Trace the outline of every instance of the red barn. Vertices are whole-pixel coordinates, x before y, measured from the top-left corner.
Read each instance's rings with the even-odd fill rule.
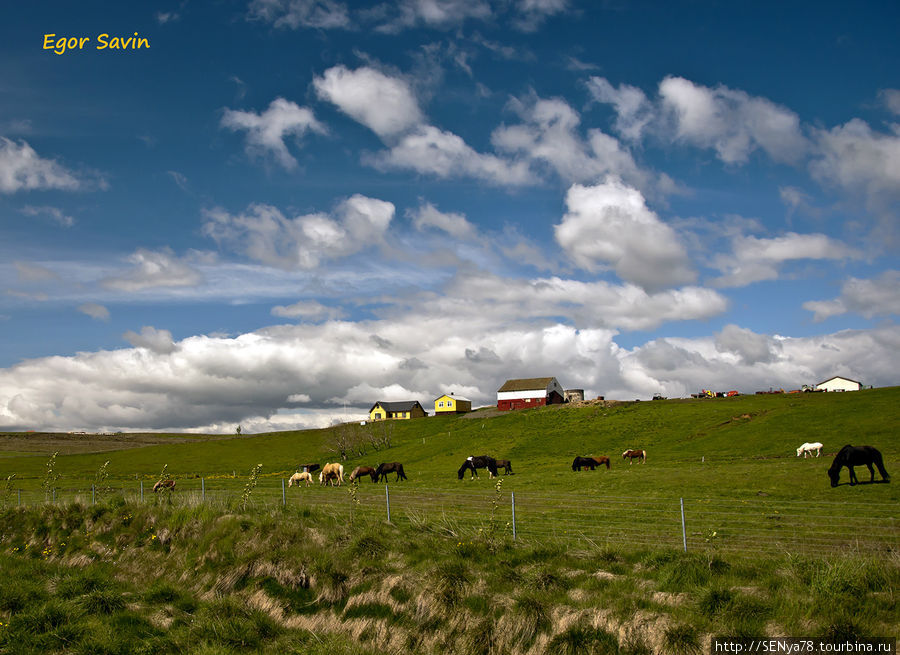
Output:
[[[565,402],[564,390],[555,377],[545,377],[543,378],[519,379],[507,380],[497,392],[497,404],[498,410],[504,411],[537,407],[552,404],[559,404]]]

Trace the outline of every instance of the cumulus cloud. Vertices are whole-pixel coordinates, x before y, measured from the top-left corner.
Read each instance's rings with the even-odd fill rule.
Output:
[[[302,27],[306,28],[325,29],[348,28],[351,24],[347,7],[344,3],[331,0],[253,0],[250,5],[248,14],[251,19],[257,19],[272,23],[275,27],[295,29]]]
[[[879,97],[887,109],[892,113],[896,115],[900,115],[900,89],[884,89],[879,92]]]
[[[419,124],[423,119],[417,100],[408,83],[403,79],[386,75],[370,67],[362,67],[351,71],[342,65],[325,70],[324,76],[314,78],[313,85],[319,97],[334,104],[343,112],[358,122],[368,127],[382,138],[397,135]]]
[[[431,228],[439,230],[459,239],[472,239],[476,234],[476,227],[469,222],[463,214],[441,212],[431,203],[425,202],[415,210],[408,210],[408,214],[413,221],[413,225],[417,230],[422,231]]]
[[[752,152],[759,148],[775,161],[787,163],[796,163],[809,148],[800,128],[799,119],[795,113],[764,98],[752,96],[743,91],[731,89],[722,85],[712,88],[696,84],[684,78],[671,76],[660,82],[659,89],[663,108],[674,122],[675,139],[701,147],[714,149],[721,160],[727,163],[745,163]]]
[[[134,267],[121,274],[107,277],[101,280],[101,285],[110,289],[131,292],[161,287],[192,287],[203,283],[203,276],[185,260],[177,257],[169,248],[158,251],[153,251],[141,248],[127,258]]]
[[[347,256],[368,247],[383,243],[383,237],[395,213],[395,208],[392,203],[356,194],[339,203],[332,215],[321,213],[303,215],[292,218],[286,217],[278,208],[261,204],[251,205],[243,214],[233,215],[221,209],[206,210],[203,232],[221,244],[242,253],[254,260],[283,269],[313,269],[323,261]]]
[[[526,162],[507,160],[494,155],[477,152],[456,134],[428,125],[405,135],[390,150],[378,153],[367,160],[378,169],[405,169],[442,178],[466,177],[477,179],[497,186],[522,186],[536,181]]]
[[[893,134],[875,132],[865,121],[854,119],[843,125],[816,132],[817,155],[809,165],[813,176],[825,185],[838,187],[851,196],[864,198],[870,211],[886,215],[894,222],[897,217],[896,205],[900,200],[900,126],[894,125]]]
[[[732,253],[718,255],[713,262],[724,274],[711,282],[719,287],[739,287],[760,281],[777,279],[782,264],[788,261],[806,259],[816,260],[823,259],[843,259],[859,257],[859,253],[842,243],[823,234],[799,234],[791,232],[775,238],[759,238],[752,236],[737,235],[732,241]]]
[[[605,78],[594,76],[589,79],[587,85],[589,91],[596,101],[613,105],[617,115],[615,129],[618,134],[629,141],[640,141],[648,125],[656,119],[656,109],[641,89],[627,84],[621,84],[616,88]]]
[[[77,307],[78,311],[87,315],[96,320],[108,321],[110,317],[110,312],[105,306],[95,303],[85,303]]]
[[[874,279],[849,278],[842,286],[839,298],[823,301],[808,301],[803,304],[803,308],[814,313],[814,321],[819,322],[834,316],[850,313],[856,313],[868,318],[883,316],[900,315],[900,270],[887,270]]]
[[[590,129],[585,140],[578,133],[580,117],[576,111],[562,99],[542,99],[533,97],[525,100],[518,99],[511,101],[510,106],[523,120],[522,124],[497,128],[492,135],[492,142],[496,148],[520,157],[524,157],[553,170],[565,181],[594,182],[608,174],[615,174],[637,186],[644,187],[648,185],[649,175],[639,169],[632,156],[617,140],[598,129]]]
[[[54,160],[40,157],[34,149],[25,141],[15,142],[0,135],[0,193],[14,193],[19,191],[46,190],[52,189],[72,191],[82,189],[89,185],[85,180]]]
[[[568,210],[561,223],[555,226],[555,239],[578,267],[593,271],[609,267],[621,278],[650,290],[690,283],[696,279],[696,274],[675,231],[648,208],[641,192],[610,176],[605,182],[594,186],[573,185],[567,193],[566,202]]]
[[[297,168],[297,161],[289,152],[284,140],[288,136],[303,137],[308,131],[324,134],[327,130],[315,117],[312,111],[283,98],[275,98],[266,111],[258,114],[251,111],[243,111],[226,109],[221,120],[221,126],[234,131],[246,131],[246,152],[252,157],[270,155],[282,166],[287,169]]]
[[[724,327],[720,332],[715,335],[715,347],[721,353],[729,353],[735,355],[741,362],[749,365],[772,362],[777,357],[777,353],[781,351],[781,344],[770,336],[755,333],[751,330],[731,324]]]
[[[287,318],[294,318],[308,320],[319,320],[323,319],[327,320],[344,317],[344,312],[339,308],[326,306],[316,301],[302,301],[286,306],[276,306],[272,308],[271,315]]]
[[[129,330],[123,334],[123,338],[136,348],[143,348],[157,354],[165,355],[173,353],[177,348],[170,331],[157,329],[151,326],[143,326],[139,334]]]

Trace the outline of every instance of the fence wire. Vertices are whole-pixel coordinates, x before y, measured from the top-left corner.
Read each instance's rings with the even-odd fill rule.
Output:
[[[733,553],[785,553],[824,554],[848,551],[874,553],[900,553],[900,527],[897,520],[900,503],[875,504],[773,500],[766,498],[749,500],[578,496],[570,492],[499,492],[495,487],[446,491],[429,491],[405,487],[403,483],[377,484],[362,482],[351,495],[346,485],[338,488],[288,488],[286,480],[262,477],[251,495],[251,505],[260,508],[288,507],[326,511],[342,519],[389,520],[395,524],[460,536],[483,530],[529,542],[549,539],[614,547],[670,547],[695,551],[721,550]],[[122,495],[129,502],[155,502],[150,481],[116,482],[102,489],[58,487],[50,495],[41,490],[16,490],[4,500],[6,506],[78,501],[86,505]],[[235,479],[180,479],[170,501],[177,504],[217,504],[225,507],[241,501],[243,490]]]

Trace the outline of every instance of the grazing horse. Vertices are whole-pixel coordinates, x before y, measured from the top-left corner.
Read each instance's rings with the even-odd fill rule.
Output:
[[[641,463],[645,463],[647,456],[646,451],[642,450],[637,450],[629,449],[622,453],[623,459],[628,458],[630,465],[636,457],[641,460]]]
[[[805,458],[809,456],[814,450],[816,454],[815,456],[819,457],[823,448],[823,444],[818,442],[808,442],[803,444],[798,448],[796,452],[798,458],[802,454]]]
[[[371,467],[362,466],[358,466],[350,473],[349,480],[352,482],[357,479],[367,475],[371,477],[373,483],[377,483],[376,469]]]
[[[478,478],[477,469],[484,468],[488,468],[490,479],[499,475],[497,470],[498,464],[497,460],[486,455],[480,456],[471,456],[467,458],[458,471],[458,479],[462,481],[465,471],[469,470],[471,475],[470,479]]]
[[[298,467],[298,470],[307,472],[312,473],[320,469],[320,465],[317,463],[311,463],[309,464],[305,464]]]
[[[176,485],[175,480],[169,479],[165,480],[160,480],[154,484],[152,491],[155,493],[157,493],[163,490],[174,491]]]
[[[326,463],[321,472],[319,478],[320,484],[331,483],[332,486],[341,486],[344,479],[344,475],[343,466],[339,463]]]
[[[496,459],[496,465],[498,469],[503,468],[504,470],[504,474],[511,475],[515,473],[513,473],[510,460]]]
[[[380,463],[374,474],[376,481],[383,481],[387,482],[387,474],[391,472],[396,472],[397,476],[395,481],[407,480],[402,464],[397,462],[392,463]]]
[[[859,482],[854,471],[854,466],[867,465],[871,475],[870,482],[874,483],[874,474],[873,463],[878,469],[884,482],[890,482],[890,477],[884,466],[882,455],[876,448],[869,446],[862,446],[856,447],[847,444],[839,451],[827,473],[832,487],[838,486],[840,471],[845,465],[849,470],[850,484],[853,485]]]
[[[288,483],[288,487],[296,486],[299,488],[301,482],[305,482],[306,486],[309,487],[312,480],[312,477],[310,473],[306,471],[294,473],[289,479]]]
[[[577,471],[581,469],[589,469],[593,471],[599,465],[605,465],[609,470],[610,466],[609,458],[604,456],[596,457],[588,457],[576,456],[572,464],[572,470]]]

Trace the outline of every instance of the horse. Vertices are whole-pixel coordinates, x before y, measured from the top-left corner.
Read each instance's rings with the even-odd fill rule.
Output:
[[[306,486],[309,487],[312,480],[311,474],[307,471],[294,473],[289,479],[288,483],[288,487],[296,486],[299,488],[301,482],[305,482]]]
[[[596,457],[588,457],[576,456],[572,464],[572,470],[577,471],[580,469],[589,469],[593,471],[599,465],[606,465],[607,469],[611,468],[609,458],[604,456]]]
[[[622,453],[622,459],[629,458],[629,463],[631,464],[635,458],[639,458],[641,461],[641,463],[645,463],[647,456],[646,451],[642,450],[637,450],[629,449]]]
[[[348,479],[352,482],[357,479],[367,475],[371,477],[373,483],[377,483],[376,470],[375,468],[363,466],[357,466],[350,475]]]
[[[827,472],[831,483],[831,487],[838,486],[840,471],[845,465],[849,470],[850,484],[853,485],[859,482],[854,471],[854,466],[866,465],[870,472],[870,483],[874,483],[874,475],[873,462],[877,467],[884,482],[890,482],[890,477],[884,466],[882,455],[876,448],[869,446],[863,446],[855,447],[848,444],[839,451]]]
[[[319,478],[320,484],[323,485],[330,482],[332,486],[340,486],[344,479],[344,475],[343,466],[339,463],[326,463],[322,469]]]
[[[320,465],[317,463],[311,463],[309,464],[305,464],[298,467],[298,470],[307,472],[312,473],[320,469]]]
[[[802,454],[805,458],[809,456],[811,452],[816,451],[816,457],[820,456],[824,444],[817,442],[808,442],[801,445],[796,451],[798,458]]]
[[[470,479],[478,478],[477,469],[484,468],[488,468],[490,479],[499,475],[497,470],[498,462],[493,458],[486,455],[480,456],[471,456],[466,459],[458,471],[458,479],[462,481],[465,471],[469,470],[471,475]]]
[[[160,480],[154,484],[152,491],[155,493],[165,490],[174,491],[176,485],[175,480],[168,479],[166,480]]]
[[[511,475],[515,473],[513,473],[510,460],[503,460],[499,459],[495,461],[498,469],[503,468],[504,470],[504,474]]]
[[[395,481],[407,480],[402,464],[397,462],[392,463],[381,463],[374,472],[375,481],[379,481],[383,480],[387,483],[387,474],[391,472],[396,472],[397,476]]]

